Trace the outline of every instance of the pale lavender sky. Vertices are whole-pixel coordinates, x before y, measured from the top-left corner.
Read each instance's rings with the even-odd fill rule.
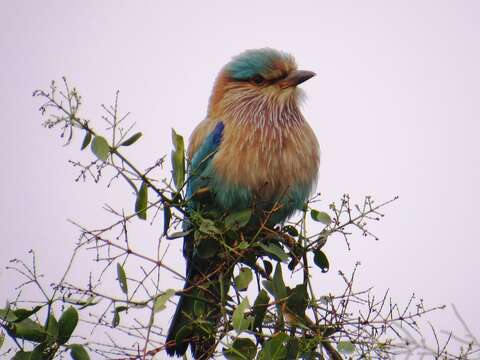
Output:
[[[31,97],[32,91],[64,75],[81,90],[85,104],[83,114],[91,119],[100,116],[99,104],[112,102],[115,89],[121,89],[121,109],[132,112],[131,118],[145,137],[127,154],[142,166],[150,165],[159,157],[170,152],[170,127],[186,136],[204,116],[213,78],[230,57],[245,49],[269,46],[293,53],[301,68],[313,70],[319,75],[302,86],[309,96],[303,111],[318,136],[323,153],[318,190],[324,194],[323,206],[347,193],[360,202],[367,193],[380,201],[400,194],[400,200],[385,210],[387,217],[372,229],[382,240],[378,242],[358,236],[352,240],[353,251],[348,252],[342,240],[332,241],[325,247],[333,266],[329,274],[318,277],[328,285],[338,281],[337,270],[350,271],[357,260],[361,260],[358,287],[374,287],[379,295],[389,287],[393,298],[403,303],[413,291],[430,305],[454,303],[480,337],[478,259],[480,252],[477,210],[480,199],[480,153],[478,143],[480,108],[480,2],[476,1],[295,1],[243,1],[239,2],[213,1],[192,2],[60,1],[4,1],[0,7],[0,114],[2,133],[0,196],[1,201],[0,304],[13,297],[15,280],[2,268],[11,257],[24,257],[31,247],[37,251],[40,266],[51,280],[59,276],[76,241],[77,230],[65,221],[69,218],[94,227],[109,220],[101,207],[105,202],[130,209],[133,200],[126,187],[105,191],[102,185],[74,183],[77,172],[67,164],[67,159],[89,159],[90,154],[78,154],[80,138],[76,138],[72,146],[63,149],[56,133],[42,128],[37,100]],[[439,329],[460,328],[450,311],[429,317]],[[180,271],[184,266],[178,248],[172,248],[171,264]],[[152,242],[159,229],[150,229]]]

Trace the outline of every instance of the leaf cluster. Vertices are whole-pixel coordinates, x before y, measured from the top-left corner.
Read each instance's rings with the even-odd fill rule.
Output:
[[[34,345],[32,351],[18,350],[12,358],[14,360],[48,360],[53,359],[59,350],[64,351],[69,351],[72,359],[77,360],[89,360],[90,358],[83,345],[75,343],[68,343],[78,323],[79,317],[77,310],[73,307],[69,307],[63,311],[59,319],[57,320],[51,308],[47,310],[47,314],[43,325],[35,315],[42,309],[42,306],[36,306],[32,309],[18,308],[14,309],[8,308],[0,309],[0,323],[10,337],[16,340],[28,341]]]

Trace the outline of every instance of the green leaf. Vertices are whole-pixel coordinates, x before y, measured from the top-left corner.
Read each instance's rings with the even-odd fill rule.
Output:
[[[323,223],[323,224],[329,226],[332,221],[330,215],[325,212],[321,212],[317,210],[313,209],[312,209],[310,215],[311,213],[311,218],[315,221]]]
[[[167,235],[167,239],[169,240],[173,240],[178,238],[182,238],[192,233],[192,229],[190,229],[186,231],[175,232],[169,235]]]
[[[70,338],[73,332],[77,325],[78,321],[78,312],[73,307],[69,307],[68,309],[63,312],[58,322],[58,335],[57,342],[62,345],[66,343]]]
[[[323,251],[318,249],[315,249],[314,252],[314,262],[321,270],[324,273],[328,272],[329,268],[329,262],[327,257]]]
[[[298,230],[293,226],[291,225],[285,225],[282,230],[288,234],[289,235],[295,237],[297,237],[299,234]]]
[[[354,352],[355,351],[355,347],[352,342],[348,341],[339,341],[337,345],[337,350],[345,354],[350,354]]]
[[[17,338],[39,343],[44,341],[47,334],[42,326],[38,323],[28,318],[27,318],[19,322],[13,323],[11,328],[7,330],[10,336]]]
[[[27,309],[19,308],[14,310],[13,312],[16,317],[16,321],[15,319],[14,322],[17,322],[29,317],[39,311],[42,307],[40,306],[36,306],[32,309]]]
[[[112,321],[112,327],[114,328],[118,326],[120,322],[120,316],[119,311],[118,313],[115,309],[114,314]]]
[[[49,336],[55,339],[58,337],[59,331],[59,326],[58,322],[53,314],[53,313],[49,315],[48,321],[47,328],[46,330]]]
[[[86,300],[82,301],[76,301],[75,304],[80,305],[79,310],[82,310],[87,307],[91,306],[95,306],[100,301],[94,301],[97,299],[93,296],[89,296]]]
[[[108,143],[106,139],[104,137],[100,136],[95,136],[92,142],[91,147],[92,152],[100,159],[104,161],[106,161],[110,152],[110,148]]]
[[[287,302],[287,307],[289,311],[302,318],[305,314],[306,309],[308,304],[308,295],[306,286],[303,284],[299,284],[292,290],[288,297]]]
[[[201,221],[199,228],[199,231],[205,234],[221,234],[222,232],[217,226],[216,228],[215,222],[212,220],[203,218]]]
[[[226,217],[224,222],[227,229],[239,229],[247,225],[249,222],[252,215],[252,209],[246,209],[241,211],[235,212],[231,214]]]
[[[269,277],[272,272],[273,270],[273,267],[270,261],[264,260],[263,259],[263,263],[265,271]]]
[[[227,349],[224,348],[222,351],[223,354],[227,360],[250,360],[254,359],[257,351],[256,345],[251,339],[247,338],[236,338],[233,343],[231,347]]]
[[[21,350],[19,351],[18,351],[12,359],[13,360],[30,360],[31,358],[32,352],[26,352]]]
[[[167,234],[170,226],[171,217],[172,215],[171,211],[170,206],[166,205],[165,204],[163,209],[164,213],[163,232],[164,237]]]
[[[155,299],[154,308],[154,312],[156,313],[161,311],[165,309],[167,301],[175,294],[175,290],[173,289],[169,289],[164,292],[164,293],[160,295]]]
[[[136,142],[142,135],[142,133],[141,132],[137,132],[126,140],[121,143],[120,146],[129,146]]]
[[[114,328],[119,325],[120,321],[120,312],[126,311],[129,308],[126,306],[116,306],[114,312],[114,316],[112,322],[112,327],[114,327]]]
[[[218,250],[218,243],[216,239],[208,237],[210,238],[205,238],[201,240],[197,247],[196,251],[197,251],[199,257],[203,259],[207,259],[212,257],[217,254]]]
[[[237,246],[237,248],[241,250],[245,250],[245,249],[249,248],[250,244],[249,243],[245,241],[241,241]]]
[[[171,157],[173,173],[173,178],[175,186],[179,190],[183,186],[185,178],[185,165],[184,146],[184,142],[183,137],[177,134],[173,128],[172,130],[172,140],[174,147],[174,151],[172,151]]]
[[[241,303],[237,306],[233,313],[232,319],[232,323],[233,327],[237,332],[238,334],[245,330],[249,328],[251,324],[253,319],[251,318],[247,318],[247,320],[244,316],[246,310],[250,308],[248,298],[244,298]]]
[[[273,255],[281,261],[284,262],[289,259],[288,258],[288,254],[283,250],[283,248],[276,244],[272,243],[271,242],[268,246],[262,243],[258,243],[258,247],[259,246],[266,252]]]
[[[146,220],[147,216],[148,196],[148,187],[147,183],[143,182],[142,183],[142,184],[137,195],[137,198],[135,204],[135,213],[136,211],[138,217],[143,220]]]
[[[326,244],[328,237],[328,235],[326,234],[321,234],[317,240],[316,241],[316,248],[319,249],[324,248],[322,247]]]
[[[298,264],[300,260],[304,255],[306,250],[305,249],[298,241],[290,250],[290,256],[291,260],[288,265],[288,270],[293,271]]]
[[[67,346],[70,350],[70,354],[72,359],[75,360],[90,360],[90,358],[87,352],[83,346],[79,344],[74,344]]]
[[[126,274],[123,267],[120,263],[117,263],[117,278],[121,289],[124,294],[128,294],[128,288]]]
[[[244,267],[242,267],[238,276],[234,278],[235,285],[238,291],[243,291],[247,290],[249,283],[252,281],[253,277],[251,269]]]
[[[269,302],[270,302],[270,298],[265,290],[262,289],[259,293],[254,303],[253,308],[254,320],[253,325],[253,329],[261,329],[261,326],[263,322],[263,320],[267,311]]]
[[[289,337],[284,333],[278,333],[269,340],[264,343],[258,357],[259,360],[287,360],[287,350],[285,344],[284,344]]]
[[[9,322],[13,322],[19,319],[16,317],[13,310],[9,308],[5,308],[7,309],[0,309],[0,320],[3,320]]]
[[[287,291],[283,278],[282,270],[281,265],[280,263],[277,263],[274,274],[272,282],[273,290],[275,294],[275,298],[277,301],[283,299],[287,297]]]
[[[263,280],[262,283],[263,287],[273,296],[276,297],[276,295],[273,286],[273,281],[269,280]]]
[[[46,354],[50,353],[53,349],[47,349],[51,346],[51,342],[47,340],[46,340],[35,347],[32,352],[30,356],[30,360],[47,360]]]
[[[5,334],[2,332],[0,332],[0,350],[4,342],[5,338]]]
[[[92,136],[91,132],[88,131],[87,130],[81,146],[81,150],[83,150],[90,144],[92,137]]]

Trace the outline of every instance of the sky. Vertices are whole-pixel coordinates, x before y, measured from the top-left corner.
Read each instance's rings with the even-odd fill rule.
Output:
[[[328,285],[339,281],[337,270],[351,271],[356,261],[361,261],[357,286],[366,288],[373,286],[378,295],[390,289],[390,296],[402,304],[413,293],[430,305],[454,304],[475,332],[480,337],[478,272],[479,236],[477,209],[480,198],[480,153],[478,143],[480,108],[480,21],[480,3],[476,1],[365,1],[260,1],[225,2],[99,1],[68,2],[58,1],[27,1],[3,2],[0,6],[0,120],[2,125],[0,229],[0,304],[14,297],[17,278],[3,268],[12,257],[28,259],[28,249],[34,249],[45,278],[59,279],[79,233],[66,219],[94,227],[110,221],[102,207],[106,203],[130,209],[133,199],[126,187],[106,188],[105,184],[74,182],[77,172],[67,160],[92,159],[91,154],[79,154],[80,135],[66,148],[56,132],[43,128],[38,99],[31,97],[33,91],[65,76],[79,89],[84,101],[83,114],[102,130],[100,105],[112,103],[116,89],[120,90],[120,107],[144,134],[138,145],[125,153],[143,168],[171,151],[170,132],[172,127],[186,137],[205,115],[212,83],[218,71],[234,55],[249,48],[272,47],[294,54],[300,68],[315,71],[318,76],[302,85],[308,97],[302,111],[319,138],[322,154],[318,188],[322,195],[321,210],[347,193],[358,203],[368,194],[379,202],[399,195],[399,200],[385,208],[386,217],[372,228],[380,241],[354,236],[350,252],[340,239],[329,242],[325,249],[333,266],[325,279]],[[464,334],[450,309],[429,316],[435,327]],[[178,244],[173,244],[171,264],[181,272],[184,266]]]

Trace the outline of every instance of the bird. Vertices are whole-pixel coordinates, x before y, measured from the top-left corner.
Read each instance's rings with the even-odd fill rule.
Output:
[[[186,198],[190,199],[183,227],[191,230],[194,214],[211,212],[218,215],[251,209],[252,213],[249,225],[257,226],[261,223],[271,227],[282,223],[298,210],[301,210],[316,186],[320,162],[319,143],[311,127],[300,110],[305,94],[298,86],[316,75],[313,71],[299,70],[293,56],[285,52],[270,48],[249,49],[233,57],[220,71],[215,81],[209,101],[206,117],[196,127],[191,134],[187,151],[188,171]],[[212,322],[217,324],[221,316],[219,306],[221,293],[227,293],[232,274],[221,267],[219,260],[199,256],[198,242],[192,234],[184,237],[183,253],[186,259],[186,280],[166,337],[166,353],[171,356],[183,356],[190,344],[192,354],[195,359],[206,359],[213,353],[216,342],[208,327]],[[220,276],[224,276],[222,283],[224,288],[220,288]],[[196,296],[208,301],[195,301]],[[204,286],[196,286],[202,278]],[[209,196],[198,196],[205,193]]]

